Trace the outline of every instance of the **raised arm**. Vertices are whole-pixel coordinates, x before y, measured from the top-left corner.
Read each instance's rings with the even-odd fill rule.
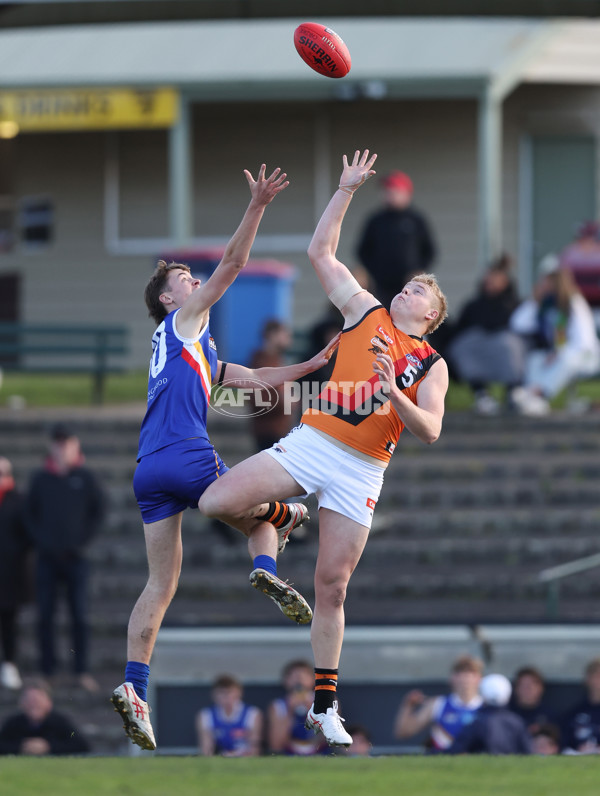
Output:
[[[206,323],[210,307],[219,300],[247,263],[258,228],[267,205],[283,190],[289,185],[285,174],[277,167],[268,178],[265,178],[266,165],[262,164],[256,181],[248,170],[243,170],[251,190],[251,200],[239,226],[227,245],[222,259],[209,279],[189,296],[179,311],[177,323],[179,333],[187,337],[194,337]]]
[[[403,700],[397,713],[394,726],[394,736],[399,739],[409,738],[417,734],[427,728],[433,721],[436,702],[436,698],[427,697],[421,692],[417,690],[413,690],[408,693]]]
[[[338,190],[333,195],[318,224],[308,250],[309,258],[325,291],[332,302],[343,313],[347,324],[355,322],[370,306],[374,306],[377,302],[370,294],[363,290],[345,265],[338,260],[336,255],[342,223],[354,192],[370,177],[376,173],[372,168],[378,155],[372,155],[369,159],[369,150],[365,150],[362,155],[357,150],[350,166],[345,154],[343,158],[343,169]]]

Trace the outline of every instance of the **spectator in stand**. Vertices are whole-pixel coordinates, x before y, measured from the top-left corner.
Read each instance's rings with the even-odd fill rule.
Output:
[[[471,724],[464,728],[446,751],[450,754],[479,753],[495,755],[518,754],[530,754],[532,749],[530,736],[523,720],[506,707],[510,699],[512,689],[510,682],[503,674],[490,674],[483,678],[480,685],[480,691],[484,704]]]
[[[490,265],[481,281],[477,293],[462,309],[453,334],[448,353],[454,372],[460,380],[468,383],[475,395],[475,409],[481,415],[493,415],[499,412],[500,406],[497,400],[489,391],[490,384],[499,383],[506,386],[508,396],[513,389],[522,383],[525,351],[524,343],[521,337],[509,329],[510,318],[518,303],[518,294],[511,275],[512,261],[508,255],[503,254]]]
[[[559,260],[550,254],[540,263],[540,277],[534,289],[533,297],[522,303],[511,316],[510,328],[531,342],[531,348],[526,357],[524,387],[515,388],[511,395],[517,410],[522,414],[532,416],[547,415],[550,409],[549,401],[577,378],[593,375],[600,367],[600,345],[592,312],[587,302],[578,289],[570,271],[559,267]]]
[[[561,734],[563,751],[578,754],[600,754],[600,657],[589,662],[585,670],[585,679],[586,695],[582,701],[569,711],[563,718],[561,724]]]
[[[529,731],[533,735],[540,726],[552,724],[555,720],[555,716],[547,704],[545,697],[545,682],[541,673],[534,667],[526,666],[518,670],[514,678],[512,695],[509,708],[523,719]]]
[[[385,307],[389,307],[393,298],[415,274],[431,271],[431,265],[436,255],[436,248],[429,225],[424,215],[412,206],[413,182],[407,174],[394,170],[382,180],[385,206],[368,219],[357,248],[358,258],[372,279],[371,291]]]
[[[464,727],[472,723],[483,703],[479,690],[484,665],[479,659],[466,655],[458,658],[453,664],[451,674],[451,692],[448,696],[427,697],[416,689],[407,693],[402,702],[396,718],[394,736],[399,739],[409,738],[429,728],[430,736],[427,746],[435,751],[446,751]]]
[[[597,275],[600,268],[600,224],[593,221],[587,221],[578,229],[575,240],[566,247],[560,254],[560,263],[562,267],[571,271],[579,284],[582,292],[591,305],[596,306],[600,305],[600,286]]]
[[[260,755],[263,724],[262,712],[256,707],[249,706],[243,702],[243,686],[237,679],[229,675],[222,675],[215,682],[212,689],[213,706],[200,710],[196,719],[196,724],[200,754],[207,756],[219,755],[228,757],[255,756]]]
[[[537,726],[532,735],[532,753],[537,755],[544,756],[556,755],[560,753],[560,728],[554,724],[542,724]]]
[[[283,697],[273,701],[268,708],[268,744],[270,753],[301,756],[308,756],[326,752],[328,748],[322,734],[317,735],[311,730],[306,729],[305,724],[307,713],[314,700],[314,674],[312,665],[306,660],[293,660],[285,666],[282,673],[282,682],[285,693]]]
[[[24,688],[20,701],[21,712],[8,717],[0,729],[0,755],[74,755],[90,752],[89,742],[67,717],[55,710],[49,693],[44,684],[32,682]]]
[[[367,757],[371,755],[372,751],[372,743],[369,731],[364,726],[356,724],[348,727],[348,732],[351,736],[353,740],[351,744],[346,751],[346,755],[350,757]]]
[[[42,674],[51,679],[56,669],[54,618],[59,588],[64,584],[71,618],[73,665],[79,685],[89,691],[97,691],[98,685],[88,670],[88,627],[87,614],[89,567],[86,551],[104,515],[104,501],[102,492],[94,475],[85,465],[78,437],[65,424],[58,424],[51,429],[49,454],[44,467],[36,471],[32,476],[26,503],[26,516],[27,526],[37,555],[36,568],[36,595],[38,606],[38,635]]]
[[[27,574],[26,561],[29,544],[24,522],[22,497],[15,487],[11,462],[6,457],[0,456],[0,639],[2,647],[2,662],[0,666],[0,684],[7,689],[19,690],[22,685],[21,677],[16,664],[17,640],[17,621],[19,607],[26,597]]]
[[[253,403],[251,421],[256,450],[260,451],[273,445],[289,432],[293,424],[291,415],[285,413],[285,405],[284,397],[285,383],[277,387],[270,387],[263,389],[260,404]],[[279,368],[285,365],[285,353],[290,347],[292,340],[290,329],[288,325],[276,319],[271,319],[265,323],[262,333],[262,348],[254,352],[251,359],[250,368]],[[259,414],[260,408],[270,404],[275,404],[268,412]],[[275,394],[279,400],[274,403]]]

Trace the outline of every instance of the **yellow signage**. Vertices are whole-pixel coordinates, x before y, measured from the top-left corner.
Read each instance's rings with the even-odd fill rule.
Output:
[[[176,122],[178,113],[178,92],[171,88],[148,89],[110,88],[106,89],[84,89],[28,90],[0,93],[0,124],[10,122],[23,132],[29,132],[153,128],[164,128],[172,126]]]

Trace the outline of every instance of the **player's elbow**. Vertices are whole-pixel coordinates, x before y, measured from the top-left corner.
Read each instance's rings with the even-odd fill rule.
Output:
[[[311,242],[307,250],[308,257],[313,267],[316,267],[319,261],[320,247]]]
[[[422,440],[425,444],[430,445],[434,444],[439,438],[440,434],[439,430],[428,430]]]
[[[236,273],[240,271],[244,268],[247,263],[247,258],[241,258],[233,256],[234,257],[225,257],[222,262],[225,268]]]

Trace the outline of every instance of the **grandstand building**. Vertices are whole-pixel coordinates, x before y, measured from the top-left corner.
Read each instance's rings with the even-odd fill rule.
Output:
[[[151,324],[142,305],[142,289],[160,253],[222,246],[234,230],[249,197],[242,169],[279,165],[290,174],[291,186],[267,212],[252,255],[296,265],[293,326],[305,328],[323,312],[324,300],[305,253],[315,223],[337,181],[342,153],[366,146],[379,153],[379,174],[399,167],[410,173],[416,185],[415,202],[431,218],[439,248],[436,270],[454,308],[469,293],[481,267],[502,249],[517,256],[521,289],[529,289],[540,257],[567,244],[578,224],[595,216],[598,203],[598,137],[600,133],[600,22],[563,19],[333,17],[331,24],[347,42],[354,61],[348,78],[332,81],[311,72],[295,53],[291,34],[301,18],[119,20],[118,15],[104,24],[53,24],[0,28],[0,295],[0,320],[127,324],[131,340],[128,367],[146,367]],[[364,187],[350,210],[339,256],[350,265],[356,261],[353,247],[365,218],[381,201],[376,180]]]

